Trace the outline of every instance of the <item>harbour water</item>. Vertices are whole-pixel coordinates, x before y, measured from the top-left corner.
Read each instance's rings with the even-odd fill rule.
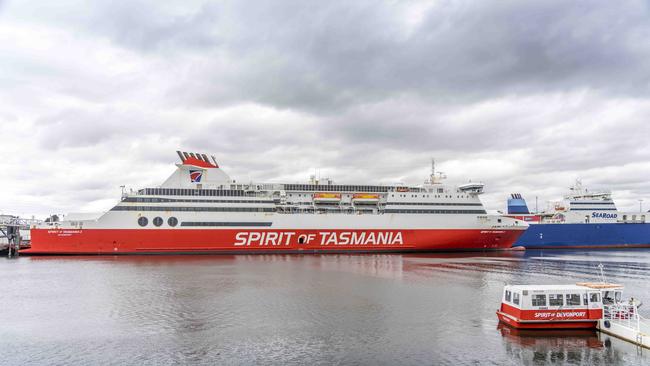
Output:
[[[626,284],[626,295],[633,295],[645,303],[640,312],[647,317],[650,313],[650,250],[609,251],[548,251],[400,255],[302,255],[55,257],[21,257],[16,260],[0,260],[0,310],[0,365],[148,365],[172,364],[221,365],[251,364],[458,365],[650,365],[650,351],[608,336],[592,332],[553,332],[521,333],[498,326],[496,314],[503,284],[548,284],[598,280],[598,264],[603,263],[607,280]]]

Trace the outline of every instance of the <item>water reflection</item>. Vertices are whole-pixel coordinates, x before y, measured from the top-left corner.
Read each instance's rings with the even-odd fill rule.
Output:
[[[523,365],[568,364],[601,364],[605,365],[616,364],[625,364],[626,359],[618,349],[612,347],[610,338],[605,341],[601,340],[601,334],[594,330],[518,330],[499,323],[497,329],[503,338],[504,348],[510,358]]]
[[[504,283],[570,283],[598,278],[597,264],[604,263],[608,279],[626,284],[627,292],[650,304],[650,251],[556,252],[513,252],[495,253],[331,255],[244,255],[72,257],[25,257],[0,264],[0,276],[13,279],[3,286],[0,309],[21,309],[20,316],[4,318],[0,331],[0,349],[9,349],[0,364],[250,364],[528,364],[650,364],[647,354],[640,354],[624,342],[606,339],[595,333],[524,333],[497,326],[496,310]],[[111,355],[108,362],[100,355]]]

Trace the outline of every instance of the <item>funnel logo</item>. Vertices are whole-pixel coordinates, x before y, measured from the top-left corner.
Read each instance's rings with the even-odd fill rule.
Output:
[[[200,183],[201,181],[202,176],[203,172],[202,170],[191,170],[189,171],[190,175],[190,178],[192,183]]]

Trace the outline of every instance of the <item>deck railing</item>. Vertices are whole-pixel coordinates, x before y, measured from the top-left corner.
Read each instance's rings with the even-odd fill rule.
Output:
[[[607,320],[614,323],[633,329],[638,332],[648,335],[650,335],[650,321],[639,314],[638,309],[636,305],[622,304],[614,304],[610,305],[604,305],[603,320]]]

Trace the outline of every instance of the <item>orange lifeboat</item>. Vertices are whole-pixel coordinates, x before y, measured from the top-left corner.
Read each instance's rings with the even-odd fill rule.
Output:
[[[361,193],[354,193],[352,199],[354,202],[363,203],[375,203],[379,201],[379,194]]]
[[[341,193],[314,193],[313,196],[313,200],[316,202],[339,202],[341,199]]]

